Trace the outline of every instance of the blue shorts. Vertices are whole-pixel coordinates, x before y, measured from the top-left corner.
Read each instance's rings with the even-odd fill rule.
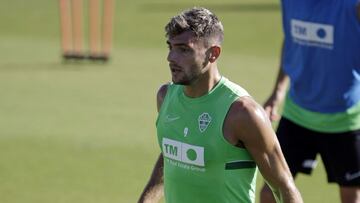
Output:
[[[309,175],[316,166],[316,155],[320,154],[327,173],[328,182],[335,182],[342,186],[360,186],[360,130],[342,133],[323,133],[310,130],[298,125],[291,121],[283,117],[280,121],[277,131],[277,135],[284,155],[293,176],[295,177],[297,173],[301,172]]]

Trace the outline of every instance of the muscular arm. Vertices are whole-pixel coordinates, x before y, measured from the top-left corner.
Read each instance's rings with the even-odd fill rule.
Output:
[[[258,166],[261,173],[273,190],[273,192],[276,197],[277,201],[288,203],[298,203],[302,202],[300,194],[295,186],[292,176],[284,158],[275,134],[272,129],[271,124],[262,107],[255,102],[251,97],[242,97],[232,105],[227,118],[225,127],[229,127],[231,131],[226,131],[229,133],[239,141],[243,142],[245,147],[250,153]]]
[[[163,158],[162,154],[160,154],[154,167],[150,178],[142,193],[138,202],[139,203],[155,203],[159,201],[163,195]],[[167,90],[167,85],[163,85],[159,90],[157,94],[157,106],[158,112],[160,109],[166,94]]]

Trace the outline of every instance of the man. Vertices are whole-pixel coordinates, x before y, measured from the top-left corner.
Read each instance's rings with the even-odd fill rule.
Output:
[[[284,99],[286,94],[288,80],[290,80],[290,87],[285,102],[283,116],[279,124],[277,131],[278,138],[290,169],[294,177],[300,172],[309,174],[316,165],[316,155],[320,154],[326,169],[328,181],[336,183],[340,186],[340,195],[342,203],[360,203],[360,53],[360,0],[304,0],[300,1],[290,0],[282,0],[283,18],[283,26],[285,38],[283,48],[280,71],[272,95],[264,105],[265,109],[271,120],[277,120],[277,108]],[[261,200],[265,203],[271,202],[272,195],[269,189],[265,186],[262,191]]]
[[[272,187],[277,200],[284,202],[302,202],[301,197],[296,188],[279,146],[276,136],[264,111],[242,88],[220,75],[216,62],[221,52],[221,44],[223,40],[223,26],[216,16],[205,8],[192,8],[172,18],[165,28],[169,48],[168,59],[173,83],[164,85],[160,89],[157,95],[157,100],[159,115],[156,123],[158,136],[158,141],[162,151],[155,166],[151,177],[140,198],[139,202],[157,202],[161,195],[164,187],[165,199],[167,203],[217,203],[254,202],[257,166]]]

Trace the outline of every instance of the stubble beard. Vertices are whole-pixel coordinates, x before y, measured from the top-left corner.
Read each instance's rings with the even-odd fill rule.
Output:
[[[187,86],[191,85],[196,81],[197,81],[199,77],[200,77],[202,73],[200,71],[198,72],[193,71],[186,73],[187,72],[182,72],[183,76],[179,80],[175,81],[174,78],[172,80],[174,84]],[[190,68],[193,69],[193,68],[194,67]]]

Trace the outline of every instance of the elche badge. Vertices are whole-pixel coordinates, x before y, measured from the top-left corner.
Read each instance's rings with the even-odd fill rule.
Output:
[[[210,115],[207,113],[205,112],[201,114],[198,118],[198,123],[200,132],[202,133],[206,130],[210,123],[212,119]]]

